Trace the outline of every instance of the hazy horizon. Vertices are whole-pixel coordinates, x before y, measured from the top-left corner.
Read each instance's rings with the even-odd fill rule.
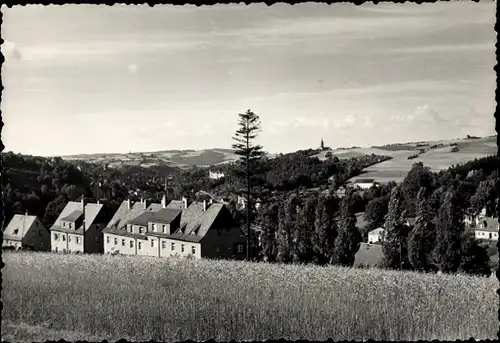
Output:
[[[268,152],[279,153],[319,147],[321,137],[329,147],[369,146],[420,141],[452,139],[469,135],[485,137],[494,134],[495,88],[495,2],[439,2],[432,4],[347,4],[253,5],[181,6],[116,5],[112,6],[82,5],[47,6],[38,5],[3,7],[2,51],[6,59],[2,67],[4,89],[1,107],[5,126],[2,133],[5,150],[40,156],[56,156],[104,153],[148,152],[166,150],[231,149],[231,137],[237,127],[237,114],[250,109],[261,117],[263,129],[258,141]]]

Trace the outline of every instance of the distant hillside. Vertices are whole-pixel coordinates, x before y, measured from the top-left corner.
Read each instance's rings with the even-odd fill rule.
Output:
[[[193,166],[204,166],[213,165],[235,161],[238,157],[233,150],[227,149],[206,149],[204,150],[168,150],[152,152],[142,152],[126,153],[122,154],[118,153],[102,154],[82,154],[78,155],[62,156],[63,160],[79,160],[91,163],[106,164],[112,168],[127,166],[138,166],[147,168],[155,166],[165,166],[186,169]]]
[[[376,146],[364,148],[347,148],[324,151],[315,156],[321,159],[325,159],[328,152],[341,159],[345,159],[373,154],[390,156],[393,159],[376,164],[364,169],[361,175],[352,179],[361,178],[371,178],[378,182],[385,183],[393,180],[397,182],[402,181],[413,164],[417,162],[422,162],[434,171],[444,170],[452,166],[479,158],[498,154],[498,148],[496,142],[496,136],[481,138],[476,137],[460,139],[393,144],[382,146]]]

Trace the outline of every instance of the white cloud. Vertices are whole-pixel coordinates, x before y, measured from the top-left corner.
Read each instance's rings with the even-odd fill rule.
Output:
[[[351,114],[342,119],[336,120],[333,121],[333,126],[336,128],[349,128],[355,126],[358,121],[358,118],[355,116]]]

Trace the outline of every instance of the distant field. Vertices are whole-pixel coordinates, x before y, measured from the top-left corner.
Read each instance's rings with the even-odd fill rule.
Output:
[[[412,145],[416,150],[405,150],[392,147],[385,152],[383,147],[377,148],[365,148],[353,149],[354,153],[377,154],[392,156],[391,160],[385,161],[364,169],[362,175],[354,178],[371,178],[380,183],[386,183],[392,180],[398,182],[402,181],[414,163],[421,162],[432,170],[435,171],[443,170],[455,165],[463,163],[479,158],[497,154],[496,137],[490,137],[474,140],[453,140],[433,142],[428,142],[429,145],[439,144],[443,144],[443,147],[428,150],[416,158],[408,160],[408,156],[415,154],[418,150],[416,144],[404,146],[407,148]],[[456,143],[459,150],[458,152],[451,152],[450,143]]]
[[[498,283],[497,279],[348,268],[266,264],[228,261],[169,259],[123,256],[56,255],[48,253],[8,252],[3,254],[4,259],[2,300],[4,305],[2,334],[14,341],[47,340],[60,333],[63,340],[95,337],[112,340],[122,337],[132,340],[178,341],[188,339],[203,341],[212,338],[219,340],[263,340],[267,339],[354,340],[417,340],[494,339],[497,333]]]

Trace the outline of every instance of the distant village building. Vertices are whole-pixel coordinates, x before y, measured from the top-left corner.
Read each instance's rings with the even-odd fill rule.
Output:
[[[50,251],[50,233],[36,216],[30,215],[26,212],[24,215],[16,214],[11,220],[3,232],[3,238],[2,247],[11,247],[17,249],[28,249],[38,251]]]
[[[353,181],[354,186],[363,189],[368,189],[375,185],[376,185],[375,180],[373,179],[357,179]]]
[[[69,202],[63,210],[51,228],[51,249],[53,252],[74,253],[103,253],[102,231],[108,220],[107,216],[102,204],[98,202],[85,204],[83,198],[81,202]]]
[[[385,229],[380,227],[369,232],[368,235],[368,243],[372,244],[375,243],[379,242],[383,242],[385,238],[386,231]]]
[[[237,202],[237,206],[242,209],[245,209],[247,204],[247,197],[238,195]],[[251,196],[252,201],[254,201],[254,205],[256,210],[260,210],[259,209],[261,206],[261,200],[262,199],[258,198],[254,200]]]
[[[478,223],[474,229],[475,233],[475,239],[481,240],[498,241],[499,223],[497,218],[485,217],[480,219]]]
[[[124,201],[112,219],[104,230],[104,253],[146,256],[166,257],[173,256],[204,258],[228,258],[243,259],[245,255],[244,237],[225,205],[207,201],[190,203],[187,198],[172,201],[167,205],[166,197],[163,197],[160,204],[150,204],[147,208],[144,202],[131,204],[129,200]]]
[[[225,174],[223,172],[213,171],[210,170],[209,173],[209,178],[211,179],[215,179],[217,180],[225,177]]]

